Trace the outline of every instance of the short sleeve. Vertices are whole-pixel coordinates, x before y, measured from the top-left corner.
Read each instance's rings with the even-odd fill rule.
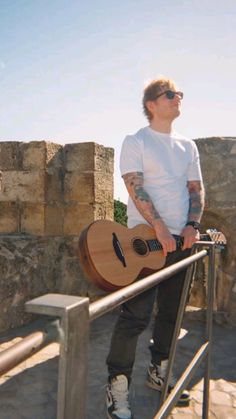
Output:
[[[199,153],[196,144],[192,141],[191,140],[192,150],[192,158],[191,163],[190,163],[188,168],[187,179],[190,181],[198,180],[202,181],[202,176],[200,164]]]
[[[122,145],[121,153],[120,158],[120,171],[122,176],[125,174],[135,172],[143,172],[142,148],[142,141],[135,136],[133,135],[130,135],[126,136]]]

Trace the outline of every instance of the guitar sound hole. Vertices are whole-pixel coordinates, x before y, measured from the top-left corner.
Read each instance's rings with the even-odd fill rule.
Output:
[[[135,252],[140,255],[146,255],[148,252],[148,248],[146,242],[141,239],[134,239],[133,242],[133,247]]]

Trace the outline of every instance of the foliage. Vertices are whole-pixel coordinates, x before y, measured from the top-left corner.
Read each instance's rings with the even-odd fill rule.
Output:
[[[127,226],[127,205],[125,204],[119,200],[114,200],[114,221],[115,221],[125,226]]]

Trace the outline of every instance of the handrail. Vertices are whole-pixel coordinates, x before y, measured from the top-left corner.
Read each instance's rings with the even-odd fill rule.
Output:
[[[89,309],[89,316],[91,321],[104,314],[110,311],[114,308],[130,299],[154,286],[167,279],[172,275],[177,272],[184,269],[191,264],[197,261],[207,255],[207,250],[203,250],[174,264],[144,278],[120,290],[116,291],[109,295],[95,302],[90,304]]]
[[[58,321],[54,321],[48,322],[48,320],[45,324],[40,326],[37,330],[23,338],[18,342],[0,352],[0,376],[2,375],[33,355],[56,340],[57,340],[59,326]]]
[[[48,343],[44,345],[46,338],[46,334],[42,331],[37,331],[24,338],[19,342],[4,350],[0,354],[0,375],[1,375],[13,368],[17,365],[24,360],[28,358],[37,352],[42,349],[42,347],[46,346]]]
[[[102,298],[98,301],[89,304],[88,298],[79,297],[56,294],[47,294],[26,303],[26,311],[56,317],[56,321],[47,323],[53,325],[51,331],[40,330],[30,335],[18,343],[0,353],[0,373],[8,370],[30,356],[34,353],[53,341],[60,341],[57,419],[65,419],[69,417],[75,419],[84,419],[86,408],[87,360],[89,328],[90,322],[108,312],[119,305],[165,280],[175,273],[187,268],[187,277],[182,294],[180,307],[178,312],[169,360],[169,364],[162,394],[161,405],[154,419],[162,419],[173,407],[179,396],[204,357],[207,357],[204,381],[203,419],[208,418],[209,394],[210,362],[212,327],[213,294],[214,286],[214,242],[198,242],[198,246],[205,248],[176,263],[109,295]],[[206,341],[200,348],[168,397],[166,398],[167,388],[175,354],[177,338],[184,311],[183,307],[187,297],[188,285],[191,279],[190,269],[194,263],[208,255],[210,259],[208,277],[209,277],[206,336]],[[80,365],[80,368],[75,368],[74,365]],[[193,252],[197,250],[194,246]]]

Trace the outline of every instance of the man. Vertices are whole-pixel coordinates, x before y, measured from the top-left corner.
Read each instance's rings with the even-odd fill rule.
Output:
[[[194,142],[179,135],[172,129],[172,123],[180,114],[180,108],[183,95],[172,80],[163,77],[152,81],[144,90],[143,101],[143,108],[150,125],[141,129],[134,135],[130,135],[125,138],[122,148],[120,163],[121,173],[129,194],[128,209],[128,226],[132,227],[141,223],[146,223],[152,226],[161,245],[166,259],[166,267],[188,256],[192,246],[199,238],[199,225],[204,205],[204,192],[197,148]],[[107,413],[109,418],[124,419],[132,418],[128,398],[128,391],[130,383],[138,336],[142,332],[149,322],[155,297],[155,288],[145,292],[124,304],[114,330],[112,338],[110,351],[107,360],[109,378],[107,390]],[[186,271],[182,271],[158,285],[158,313],[155,321],[153,333],[153,345],[150,346],[151,360],[147,375],[147,385],[159,391],[162,389],[167,367],[172,336],[174,331],[176,316]],[[172,235],[181,235],[184,239],[183,249],[176,249],[176,241]],[[189,403],[189,393],[185,390],[181,396],[179,402],[185,404]],[[172,377],[169,391],[174,385],[176,380]]]

